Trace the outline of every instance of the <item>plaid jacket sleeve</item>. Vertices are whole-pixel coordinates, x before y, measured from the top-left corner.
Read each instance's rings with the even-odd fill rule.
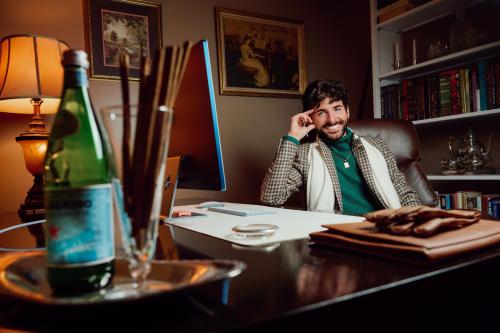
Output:
[[[263,204],[274,206],[282,206],[292,194],[300,190],[303,185],[303,177],[299,167],[300,161],[297,155],[299,147],[300,146],[287,140],[282,140],[279,147],[274,161],[266,174],[261,186],[261,195],[260,199]]]
[[[394,155],[383,141],[384,140],[380,140],[379,142],[381,150],[385,158],[393,184],[398,195],[402,206],[414,206],[421,205],[421,201],[417,192],[412,188],[408,185],[406,179],[404,175],[397,166],[396,160]]]

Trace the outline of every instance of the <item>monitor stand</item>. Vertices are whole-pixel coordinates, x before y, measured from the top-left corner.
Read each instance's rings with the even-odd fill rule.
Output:
[[[191,212],[189,216],[176,216],[173,211],[175,194],[177,188],[179,173],[183,156],[175,156],[167,159],[167,163],[164,180],[164,192],[162,197],[161,212],[160,219],[164,225],[158,229],[158,239],[155,258],[166,260],[178,260],[179,258],[177,247],[174,241],[174,234],[171,226],[163,222],[166,220],[176,220],[185,218],[206,216],[206,214]]]
[[[162,197],[161,211],[161,215],[162,219],[170,218],[172,214],[174,202],[175,193],[176,191],[179,173],[182,156],[176,156],[167,158],[167,163],[165,172],[164,183],[164,189]]]
[[[194,212],[174,212],[173,208],[174,206],[175,193],[177,188],[179,173],[184,156],[175,156],[167,158],[167,164],[165,172],[164,183],[164,192],[162,197],[161,212],[161,220],[173,219],[180,219],[196,217],[202,217],[207,215],[203,214]]]

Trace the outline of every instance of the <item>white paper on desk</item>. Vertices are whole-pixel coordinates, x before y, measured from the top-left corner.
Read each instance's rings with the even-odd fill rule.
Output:
[[[184,218],[174,221],[170,219],[166,221],[166,223],[238,244],[248,246],[260,246],[273,243],[290,240],[306,238],[313,232],[326,230],[322,225],[329,224],[350,223],[364,221],[363,217],[344,215],[329,213],[303,211],[261,206],[256,206],[262,209],[276,211],[276,214],[261,215],[255,216],[239,216],[209,211],[206,209],[197,209],[194,204],[187,206],[177,206],[173,210],[184,210],[206,214],[207,218]],[[277,225],[279,229],[274,236],[261,239],[239,239],[234,237],[234,233],[231,229],[236,226],[245,224],[270,224]]]

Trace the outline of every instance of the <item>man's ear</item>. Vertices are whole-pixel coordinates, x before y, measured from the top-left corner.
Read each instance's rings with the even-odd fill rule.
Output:
[[[350,113],[348,105],[346,108],[347,118],[348,120],[350,117]]]

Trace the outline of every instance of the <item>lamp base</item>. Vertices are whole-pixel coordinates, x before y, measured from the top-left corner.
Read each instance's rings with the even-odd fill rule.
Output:
[[[34,184],[28,192],[25,201],[18,210],[18,215],[23,223],[44,219],[45,215],[43,192],[43,163],[47,147],[47,142],[49,138],[49,134],[45,128],[45,124],[41,116],[40,107],[43,102],[40,98],[32,98],[31,103],[33,106],[34,115],[29,125],[29,129],[17,137],[16,141],[22,146],[25,163],[28,170],[34,177]],[[45,243],[45,238],[42,226],[41,224],[36,224],[28,227],[30,232],[35,238],[38,247],[43,247]]]
[[[43,194],[43,175],[35,175],[33,185],[28,192],[25,201],[18,210],[19,217],[23,223],[45,219],[45,212]],[[36,224],[28,227],[30,232],[36,240],[37,247],[41,247],[45,246],[45,238],[42,224]]]

